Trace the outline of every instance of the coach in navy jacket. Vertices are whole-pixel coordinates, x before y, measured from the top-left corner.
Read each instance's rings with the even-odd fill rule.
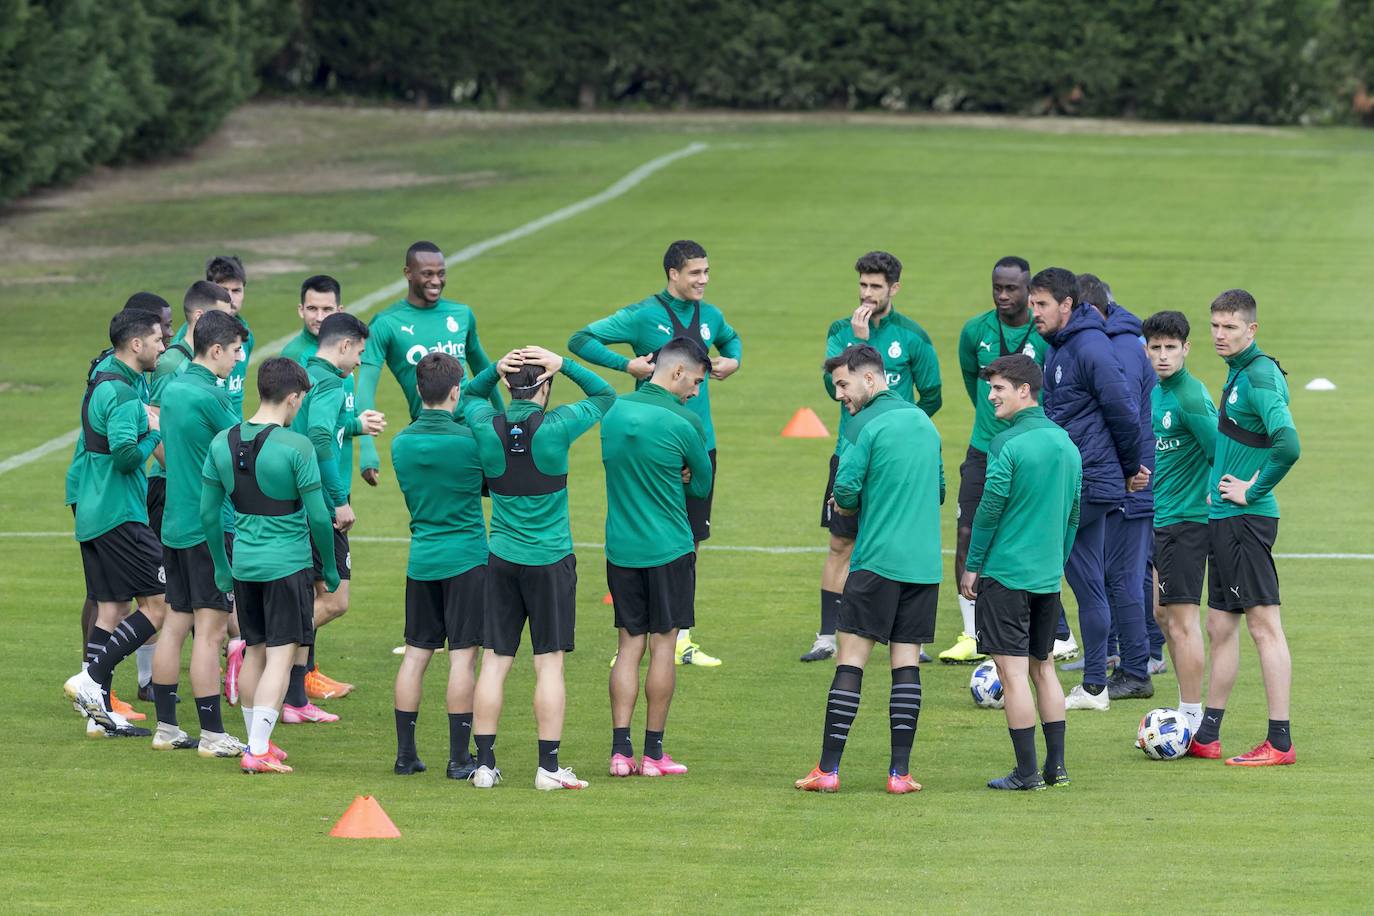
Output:
[[[1038,331],[1050,345],[1046,355],[1042,404],[1048,416],[1066,430],[1080,451],[1083,467],[1080,524],[1065,572],[1078,604],[1085,664],[1083,684],[1074,688],[1066,699],[1069,708],[1107,709],[1106,650],[1111,618],[1105,586],[1105,516],[1109,510],[1123,506],[1129,482],[1140,473],[1139,395],[1128,382],[1109,338],[1103,317],[1092,306],[1081,302],[1076,275],[1062,268],[1048,268],[1039,272],[1030,282],[1030,302]]]

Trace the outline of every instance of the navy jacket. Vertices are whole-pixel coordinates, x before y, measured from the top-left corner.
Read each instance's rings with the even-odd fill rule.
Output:
[[[1108,306],[1106,318],[1106,331],[1128,382],[1135,394],[1139,405],[1140,443],[1137,463],[1154,471],[1155,443],[1153,429],[1151,391],[1157,384],[1157,376],[1146,352],[1142,336],[1142,325],[1140,319],[1118,304],[1113,303]],[[1127,519],[1153,517],[1153,497],[1152,486],[1143,490],[1127,494],[1124,501],[1124,511]]]
[[[1129,384],[1107,333],[1104,319],[1090,304],[1076,304],[1065,326],[1048,337],[1049,348],[1046,355],[1042,404],[1048,417],[1064,428],[1080,451],[1082,462],[1082,500],[1121,506],[1126,493],[1125,479],[1138,471],[1140,443],[1138,394]]]

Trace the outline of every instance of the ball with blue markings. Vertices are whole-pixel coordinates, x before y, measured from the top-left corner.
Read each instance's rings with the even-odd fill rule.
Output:
[[[981,663],[974,669],[970,683],[970,692],[975,703],[982,708],[1001,709],[1004,705],[1004,691],[994,662],[989,660]]]
[[[1142,719],[1138,730],[1137,745],[1149,758],[1156,760],[1173,760],[1185,757],[1193,736],[1193,731],[1186,716],[1178,710],[1170,708],[1157,708],[1147,713]]]

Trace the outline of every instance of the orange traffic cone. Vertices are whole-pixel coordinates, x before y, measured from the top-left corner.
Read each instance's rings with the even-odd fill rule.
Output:
[[[612,594],[608,593],[602,598],[602,603],[606,605],[613,605],[613,599]]]
[[[402,835],[375,799],[370,795],[357,797],[330,831],[330,836],[344,838],[398,838]]]
[[[804,407],[797,410],[781,432],[782,437],[801,438],[827,438],[831,435],[823,423],[813,410]]]

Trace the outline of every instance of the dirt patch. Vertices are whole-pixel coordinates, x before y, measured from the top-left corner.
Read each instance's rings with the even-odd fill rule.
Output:
[[[68,284],[80,282],[80,278],[72,275],[41,275],[43,276],[20,277],[0,277],[0,286],[38,285],[59,284]]]
[[[250,261],[253,278],[292,273],[302,273],[310,270],[309,266],[299,262],[283,259],[271,259],[262,261],[254,260]]]
[[[148,256],[192,248],[200,252],[209,247],[237,252],[250,252],[278,256],[260,261],[245,256],[250,273],[267,275],[308,270],[307,266],[291,259],[320,259],[328,257],[343,249],[359,247],[376,241],[377,236],[359,232],[317,232],[213,242],[197,241],[180,244],[149,243],[97,246],[64,246],[26,242],[12,237],[11,233],[0,230],[0,263],[38,263]],[[8,283],[77,282],[77,277],[64,280],[45,278],[17,278]]]

